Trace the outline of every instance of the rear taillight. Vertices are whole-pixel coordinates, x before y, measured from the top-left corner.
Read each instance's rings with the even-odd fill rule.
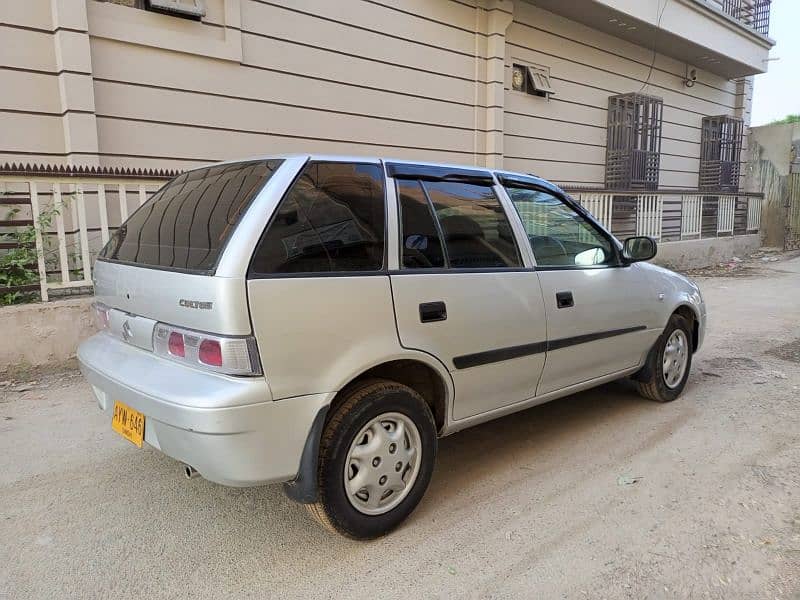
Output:
[[[100,330],[106,330],[109,326],[109,308],[103,304],[95,302],[93,305],[94,318],[96,326]]]
[[[168,350],[171,355],[181,358],[185,358],[185,343],[183,334],[174,331],[170,333],[168,340]]]
[[[203,339],[199,346],[198,358],[203,364],[213,366],[223,366],[222,350],[219,342],[216,340]]]
[[[234,375],[261,375],[261,370],[255,341],[252,336],[238,337],[222,336],[175,327],[159,322],[154,329],[153,344],[155,353],[175,361],[213,371]]]

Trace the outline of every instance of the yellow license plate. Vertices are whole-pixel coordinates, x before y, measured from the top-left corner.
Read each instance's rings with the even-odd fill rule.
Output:
[[[115,402],[114,411],[112,419],[112,429],[141,449],[144,435],[145,418],[143,414],[118,401]]]

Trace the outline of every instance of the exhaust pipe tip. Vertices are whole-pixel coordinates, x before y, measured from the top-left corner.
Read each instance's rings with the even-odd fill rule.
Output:
[[[183,465],[184,474],[187,479],[192,479],[200,475],[196,469],[190,465]]]

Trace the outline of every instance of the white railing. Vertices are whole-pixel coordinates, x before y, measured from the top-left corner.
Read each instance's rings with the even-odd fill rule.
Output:
[[[575,195],[575,199],[585,208],[607,229],[611,228],[613,209],[613,203],[614,195],[606,193],[580,193]]]
[[[749,234],[760,230],[762,199],[759,195],[745,193],[735,194],[722,192],[691,190],[656,190],[652,191],[567,188],[571,195],[586,208],[608,229],[615,233],[625,235],[646,235],[664,242],[697,239],[707,235],[723,236]],[[703,231],[703,214],[704,206],[708,212],[710,230]]]
[[[761,218],[762,202],[762,198],[751,197],[747,199],[747,220],[746,225],[747,231],[756,231],[760,230]]]
[[[34,226],[40,292],[42,301],[48,301],[50,291],[92,286],[92,262],[115,230],[165,182],[167,178],[131,177],[79,177],[64,175],[25,177],[17,175],[0,175],[0,206],[4,195],[12,195],[18,198],[29,198],[29,206],[16,201],[17,212],[15,217],[21,221],[32,221]]]
[[[683,195],[681,203],[681,240],[690,237],[701,236],[702,211],[702,196],[698,195]]]
[[[660,240],[662,231],[663,215],[663,205],[664,199],[662,195],[649,194],[638,196],[637,201],[636,226],[636,234],[651,237]]]
[[[732,234],[734,229],[735,217],[736,196],[719,196],[718,205],[717,233],[728,233]]]

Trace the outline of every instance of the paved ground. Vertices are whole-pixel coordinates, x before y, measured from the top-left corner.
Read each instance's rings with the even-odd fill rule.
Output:
[[[393,535],[370,543],[351,542],[325,533],[284,497],[279,486],[239,491],[181,477],[177,464],[151,450],[137,450],[115,435],[95,407],[87,386],[74,374],[46,377],[26,392],[0,388],[0,598],[252,597],[273,598],[800,598],[800,344],[785,346],[800,339],[800,259],[750,265],[737,277],[705,277],[701,282],[712,316],[707,344],[696,360],[686,395],[670,405],[657,405],[638,398],[627,384],[619,383],[567,398],[444,439],[430,492],[408,523]]]

